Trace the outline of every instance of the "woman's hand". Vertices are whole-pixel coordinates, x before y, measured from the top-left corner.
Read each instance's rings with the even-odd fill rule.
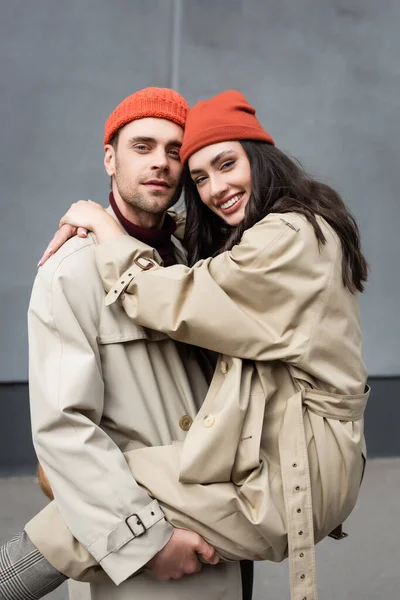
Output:
[[[77,234],[78,237],[85,238],[87,237],[87,230],[82,227],[77,227],[67,224],[66,224],[59,228],[48,245],[39,262],[37,266],[40,267],[69,239]]]
[[[83,238],[87,236],[88,230],[94,232],[99,242],[103,242],[113,237],[125,234],[123,230],[111,215],[110,216],[102,206],[90,200],[87,201],[81,200],[72,204],[68,211],[60,221],[59,228],[48,245],[37,266],[40,267],[69,239],[75,235]]]
[[[87,201],[81,200],[72,204],[68,211],[60,221],[59,228],[66,224],[76,227],[81,227],[94,232],[100,244],[101,243],[113,237],[126,234],[113,217],[100,205],[90,200]]]

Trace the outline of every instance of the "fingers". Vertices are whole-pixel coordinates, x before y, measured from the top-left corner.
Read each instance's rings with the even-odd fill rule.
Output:
[[[38,263],[38,267],[43,266],[48,259],[70,238],[76,234],[76,227],[66,224],[65,224],[56,232]]]
[[[59,228],[60,228],[64,225],[68,224],[68,220],[71,215],[72,214],[73,214],[77,207],[84,206],[89,202],[85,200],[79,200],[76,202],[72,203],[69,209],[68,210],[60,220],[59,223]]]
[[[219,558],[214,548],[209,544],[205,540],[199,536],[197,536],[198,538],[195,544],[195,549],[197,553],[201,556],[206,563],[214,565],[218,564]]]
[[[85,238],[87,237],[88,233],[86,229],[82,227],[78,227],[77,229],[77,233],[78,237]]]
[[[53,244],[54,237],[53,237],[39,261],[37,266],[41,268],[50,257],[53,253],[53,248],[52,244]]]
[[[175,529],[173,534],[166,546],[147,563],[147,567],[155,578],[159,580],[179,579],[185,575],[193,574],[198,572],[202,569],[203,563],[215,565],[219,562],[219,558],[215,551],[215,549],[204,540],[196,533],[183,529]]]
[[[201,571],[203,565],[202,564],[198,559],[196,555],[195,554],[191,560],[188,559],[186,562],[184,570],[185,570],[185,574],[193,574]]]
[[[75,235],[76,235],[77,227],[67,224],[61,227],[55,234],[51,243],[51,252],[54,253],[69,239]]]
[[[71,211],[73,210],[77,203],[73,203],[70,208],[63,216],[60,220],[59,223],[59,229],[61,229],[64,225],[68,225],[68,217]]]
[[[159,581],[166,581],[172,579],[177,580],[181,579],[184,575],[188,575],[200,572],[202,568],[202,564],[194,554],[190,560],[187,556],[184,563],[173,569],[168,570],[153,568],[148,565],[153,577]]]

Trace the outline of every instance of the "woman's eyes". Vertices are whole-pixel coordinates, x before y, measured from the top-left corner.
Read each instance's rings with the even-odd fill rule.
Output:
[[[226,161],[220,165],[220,170],[228,170],[235,165],[235,160],[229,160],[227,161]],[[204,175],[193,180],[196,186],[197,186],[204,182],[204,181],[208,178]]]
[[[233,160],[229,160],[222,163],[221,167],[221,171],[223,169],[231,168],[229,167],[233,166],[235,161]]]
[[[134,149],[139,151],[140,152],[144,152],[149,150],[150,148],[147,146],[143,144],[138,144],[134,146]]]

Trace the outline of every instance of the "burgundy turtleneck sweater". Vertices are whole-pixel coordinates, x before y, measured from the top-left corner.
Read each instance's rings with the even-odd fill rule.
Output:
[[[124,217],[118,207],[112,192],[109,194],[109,202],[114,212],[120,223],[129,235],[150,246],[156,250],[160,255],[163,261],[165,267],[176,264],[176,259],[174,253],[174,246],[171,237],[176,229],[176,224],[173,218],[168,214],[166,214],[161,229],[150,229],[139,227]]]

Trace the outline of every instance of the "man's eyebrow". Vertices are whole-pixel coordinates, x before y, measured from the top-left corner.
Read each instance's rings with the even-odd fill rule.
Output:
[[[225,150],[216,155],[210,162],[210,165],[213,166],[222,158],[226,155],[229,154],[234,153],[234,150]],[[195,175],[201,173],[203,169],[194,169],[190,171],[190,175]]]
[[[146,136],[135,136],[131,138],[130,138],[129,142],[132,143],[145,142],[154,144],[158,142],[155,138]],[[174,146],[181,147],[182,143],[181,141],[175,140],[169,140],[166,145],[170,146]]]
[[[142,142],[155,143],[156,141],[154,138],[145,136],[135,136],[131,138],[130,138],[129,142],[131,143]]]
[[[169,141],[167,145],[176,146],[178,146],[180,148],[182,146],[182,142],[177,140],[172,140],[170,141]]]

